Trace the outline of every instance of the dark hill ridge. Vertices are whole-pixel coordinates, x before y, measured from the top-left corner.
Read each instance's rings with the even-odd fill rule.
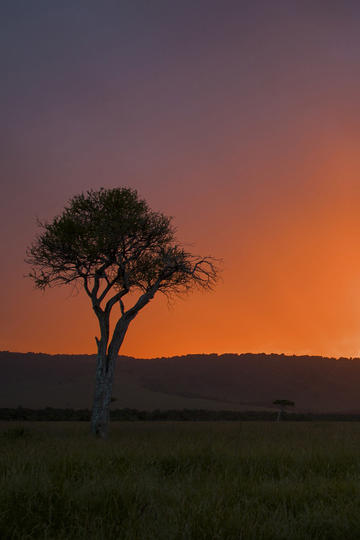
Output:
[[[272,408],[272,402],[276,399],[286,398],[295,401],[297,411],[330,412],[360,412],[360,359],[332,358],[313,356],[291,356],[272,354],[233,354],[191,355],[167,358],[141,359],[119,356],[113,393],[117,400],[113,405],[118,408],[125,407],[143,409],[177,409],[188,408],[250,410],[261,408]],[[0,353],[0,407],[13,407],[20,406],[38,408],[47,406],[83,408],[91,406],[95,369],[95,355],[49,355],[37,353],[14,353],[5,351]]]

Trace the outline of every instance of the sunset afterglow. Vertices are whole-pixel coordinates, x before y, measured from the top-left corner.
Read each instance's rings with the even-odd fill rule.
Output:
[[[153,209],[174,217],[179,239],[194,252],[222,259],[222,279],[214,292],[207,294],[196,292],[170,301],[159,295],[141,312],[131,326],[120,353],[145,358],[193,353],[258,352],[360,357],[360,168],[358,107],[360,80],[360,35],[358,29],[360,6],[357,2],[293,2],[185,1],[179,2],[109,2],[104,10],[102,2],[6,3],[1,22],[3,80],[0,90],[2,111],[1,142],[3,188],[1,205],[2,283],[0,350],[58,353],[94,353],[97,325],[89,301],[82,289],[62,288],[39,292],[24,275],[28,270],[24,262],[26,248],[37,233],[36,218],[49,219],[60,212],[71,196],[91,188],[126,186],[134,187]]]

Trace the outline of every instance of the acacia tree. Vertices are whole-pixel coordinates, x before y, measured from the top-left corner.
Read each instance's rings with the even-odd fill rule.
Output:
[[[273,404],[278,406],[279,408],[276,420],[278,422],[281,420],[282,416],[286,409],[286,407],[291,407],[295,406],[295,403],[293,401],[285,399],[274,400]]]
[[[49,222],[39,222],[41,232],[28,249],[26,262],[31,265],[30,277],[37,288],[42,289],[57,285],[82,283],[99,323],[99,337],[95,337],[97,345],[96,378],[91,424],[92,433],[100,437],[107,437],[110,405],[116,359],[130,323],[158,292],[170,295],[186,292],[193,288],[212,289],[219,275],[216,260],[211,257],[199,257],[188,252],[177,242],[171,218],[151,210],[145,201],[140,199],[136,190],[128,188],[102,189],[98,191],[91,190],[73,197],[60,215]],[[120,307],[113,331],[110,333],[110,317],[116,305]]]

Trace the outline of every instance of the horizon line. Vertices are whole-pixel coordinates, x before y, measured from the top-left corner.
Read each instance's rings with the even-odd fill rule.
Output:
[[[138,357],[127,354],[118,354],[118,357],[122,357],[139,360],[149,360],[178,358],[192,356],[244,356],[248,355],[259,356],[269,356],[302,357],[313,357],[338,360],[342,359],[351,360],[360,360],[360,356],[333,356],[318,354],[311,354],[307,353],[297,354],[293,353],[259,352],[251,352],[247,351],[242,353],[236,352],[227,352],[219,353],[215,352],[207,353],[196,353],[176,354],[169,356]],[[24,352],[20,351],[12,351],[4,349],[5,350],[0,350],[0,353],[21,354],[34,354],[50,356],[96,356],[97,352],[91,353],[52,353],[37,351],[28,351]]]

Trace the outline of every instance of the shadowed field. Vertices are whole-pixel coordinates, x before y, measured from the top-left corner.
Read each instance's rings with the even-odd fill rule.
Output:
[[[107,442],[93,440],[88,433],[88,425],[83,423],[20,423],[4,422],[0,424],[0,537],[8,539],[138,539],[142,540],[213,539],[278,539],[287,540],[360,538],[360,423],[264,423],[178,423],[113,423],[111,437]]]

